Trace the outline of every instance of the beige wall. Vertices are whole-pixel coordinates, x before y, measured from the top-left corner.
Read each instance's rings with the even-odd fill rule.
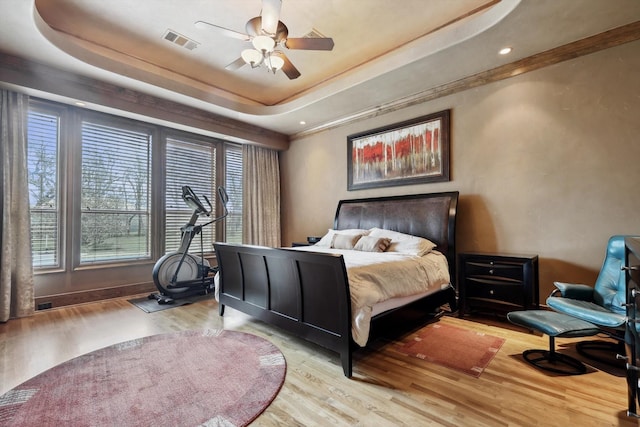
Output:
[[[608,236],[615,234],[640,234],[640,90],[640,42],[633,42],[526,74],[297,140],[281,155],[283,244],[303,240],[309,235],[323,235],[331,225],[339,199],[456,190],[460,192],[457,241],[458,251],[482,251],[514,253],[534,253],[540,255],[540,294],[542,303],[552,289],[553,280],[593,283],[601,264]],[[451,108],[451,182],[347,192],[346,136],[438,111]]]

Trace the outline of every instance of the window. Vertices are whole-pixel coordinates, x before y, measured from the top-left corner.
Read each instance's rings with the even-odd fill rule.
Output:
[[[225,229],[219,224],[204,228],[203,248],[211,255],[213,241],[224,240],[225,234],[234,242],[242,241],[242,152],[241,147],[208,137],[168,129],[164,127],[31,98],[28,117],[28,170],[33,261],[34,270],[46,276],[47,286],[63,288],[76,281],[84,285],[88,274],[104,275],[94,280],[112,283],[137,273],[136,284],[151,279],[151,269],[146,265],[154,262],[167,252],[179,248],[180,229],[189,219],[192,212],[182,199],[182,185],[189,185],[207,207],[206,195],[215,214],[218,201],[216,188],[222,183],[229,188],[231,214]],[[198,252],[200,247],[198,238],[191,249]],[[199,225],[213,218],[200,219]]]
[[[182,198],[182,187],[188,185],[200,199],[203,205],[209,210],[207,202],[203,196],[206,196],[211,204],[214,215],[217,201],[216,183],[216,149],[215,145],[182,138],[167,137],[166,142],[165,189],[165,253],[177,250],[180,244],[181,236],[180,228],[188,222],[193,212],[185,203]],[[213,250],[212,244],[215,239],[215,226],[203,227],[201,234],[204,252],[209,252]],[[200,252],[200,237],[193,241],[189,252]],[[202,219],[197,224],[205,223],[206,221]]]
[[[59,267],[61,262],[60,217],[59,183],[58,164],[60,117],[58,112],[41,108],[32,108],[28,115],[28,171],[30,211],[33,266],[37,268],[46,268]]]
[[[85,263],[127,259],[149,259],[151,255],[150,250],[150,216],[151,136],[148,131],[144,132],[122,126],[116,127],[89,121],[82,121],[82,140],[81,227],[80,264]]]
[[[226,219],[225,226],[226,242],[242,244],[242,237],[243,187],[242,183],[243,167],[242,151],[241,147],[230,147],[228,146],[225,153],[225,178],[225,187],[229,196],[229,201],[228,206],[229,214]]]

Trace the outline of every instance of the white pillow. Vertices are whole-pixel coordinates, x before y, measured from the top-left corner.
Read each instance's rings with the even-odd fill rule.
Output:
[[[437,245],[427,239],[394,231],[377,228],[372,228],[368,236],[383,237],[391,238],[391,243],[385,252],[396,252],[409,254],[418,256],[422,256],[428,253],[436,247]]]
[[[369,230],[361,229],[350,229],[338,230],[328,229],[327,235],[326,233],[321,239],[314,245],[320,247],[325,247],[330,248],[332,244],[333,240],[334,234],[338,233],[348,235],[367,235],[369,232]]]

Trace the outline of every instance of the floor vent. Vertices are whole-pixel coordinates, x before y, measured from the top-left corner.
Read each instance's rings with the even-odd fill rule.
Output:
[[[170,29],[168,29],[163,36],[164,39],[169,41],[177,45],[185,48],[189,50],[194,50],[199,44],[199,43]]]

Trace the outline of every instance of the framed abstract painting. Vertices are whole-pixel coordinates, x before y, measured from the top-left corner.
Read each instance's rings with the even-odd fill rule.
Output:
[[[347,136],[348,190],[354,190],[392,186],[449,181],[450,123],[450,109],[353,135]]]

